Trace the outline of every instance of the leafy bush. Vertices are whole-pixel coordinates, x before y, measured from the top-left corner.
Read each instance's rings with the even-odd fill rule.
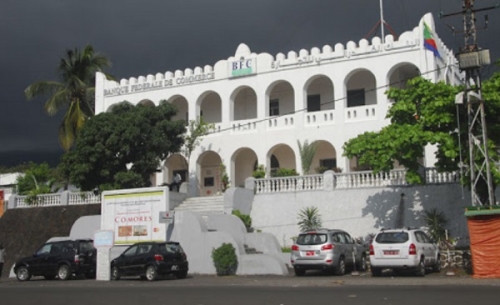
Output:
[[[298,176],[298,175],[295,169],[281,168],[280,168],[275,172],[274,177],[283,177],[294,176]]]
[[[212,258],[216,272],[218,276],[230,275],[234,275],[238,267],[238,261],[235,248],[231,243],[223,243],[220,247],[212,249]]]
[[[238,210],[233,210],[232,213],[234,215],[241,219],[247,229],[247,231],[249,231],[252,225],[252,220],[250,216],[251,215],[243,214]]]
[[[265,178],[265,174],[266,174],[264,165],[260,164],[257,168],[253,173],[252,176],[257,179],[264,178]]]
[[[291,247],[283,247],[281,248],[282,252],[283,253],[291,253]]]
[[[432,239],[433,239],[437,242],[446,241],[446,233],[445,226],[447,225],[448,221],[444,213],[436,208],[430,209],[432,210],[425,211],[424,220],[428,228],[428,233]]]

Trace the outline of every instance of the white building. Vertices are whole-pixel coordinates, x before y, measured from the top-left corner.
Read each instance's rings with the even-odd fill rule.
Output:
[[[251,176],[257,165],[264,165],[268,175],[277,168],[289,168],[301,173],[301,159],[298,144],[317,142],[318,148],[311,167],[311,173],[321,166],[341,168],[344,173],[357,170],[356,160],[349,160],[343,156],[342,147],[346,141],[366,131],[377,131],[390,122],[385,117],[391,102],[384,93],[390,87],[404,87],[407,80],[420,75],[434,82],[443,81],[458,85],[461,76],[453,52],[445,46],[436,33],[432,14],[426,14],[414,29],[403,33],[396,39],[391,35],[382,38],[376,37],[369,41],[363,38],[358,42],[350,41],[345,44],[327,45],[309,50],[291,51],[285,54],[252,53],[248,45],[240,44],[233,56],[210,65],[145,76],[133,77],[116,82],[107,80],[98,72],[96,84],[96,114],[111,110],[114,105],[126,101],[133,104],[158,105],[163,99],[179,107],[176,119],[195,120],[202,116],[204,121],[215,124],[216,132],[206,136],[189,159],[190,172],[187,176],[186,158],[179,154],[171,156],[164,162],[162,171],[153,178],[155,186],[170,181],[175,172],[180,172],[184,178],[189,176],[189,194],[204,196],[217,193],[221,190],[220,165],[225,164],[232,186],[243,186],[246,178]],[[424,21],[429,28],[438,47],[440,57],[424,47]],[[433,150],[430,146],[427,150],[423,166],[433,166],[435,160]]]

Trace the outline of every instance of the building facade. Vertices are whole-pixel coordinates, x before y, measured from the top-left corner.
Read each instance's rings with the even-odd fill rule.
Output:
[[[103,74],[98,73],[96,79],[96,114],[109,111],[119,103],[158,105],[163,101],[176,105],[179,110],[175,118],[190,121],[202,118],[206,122],[215,124],[215,131],[205,136],[188,161],[181,153],[170,156],[163,162],[161,171],[152,178],[154,186],[171,182],[174,174],[181,173],[184,181],[189,181],[189,194],[204,196],[216,194],[223,190],[221,164],[225,167],[231,186],[244,186],[244,181],[262,164],[268,177],[279,168],[293,169],[303,175],[299,145],[317,143],[317,149],[309,174],[313,174],[326,168],[350,172],[358,170],[357,161],[344,158],[342,148],[345,142],[366,131],[377,131],[389,124],[386,114],[391,102],[384,93],[390,87],[404,88],[409,79],[420,75],[434,82],[443,81],[457,86],[462,78],[453,52],[444,45],[435,31],[433,15],[427,13],[415,28],[395,37],[388,35],[384,38],[362,39],[358,42],[350,41],[346,44],[327,45],[309,50],[292,51],[274,56],[267,53],[252,53],[247,45],[239,44],[234,55],[213,65],[125,79],[118,82],[106,80]],[[423,166],[433,166],[435,160],[433,147],[427,147]],[[423,43],[430,34],[436,45],[435,53],[428,49]]]

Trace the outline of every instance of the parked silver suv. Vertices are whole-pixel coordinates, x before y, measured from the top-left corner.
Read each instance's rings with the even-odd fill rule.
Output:
[[[344,275],[347,267],[356,268],[357,272],[366,270],[366,256],[362,245],[358,244],[348,233],[342,230],[331,229],[317,229],[300,233],[295,243],[292,247],[291,258],[291,263],[297,276],[303,276],[307,270],[318,270],[333,271],[338,275]]]
[[[397,274],[399,271],[408,270],[414,271],[417,276],[425,276],[426,268],[431,268],[436,272],[441,271],[440,258],[440,251],[438,245],[431,240],[423,230],[412,228],[405,229],[390,229],[386,230],[382,229],[375,237],[370,247],[370,258],[371,272],[373,276],[380,276],[383,269],[391,268]]]

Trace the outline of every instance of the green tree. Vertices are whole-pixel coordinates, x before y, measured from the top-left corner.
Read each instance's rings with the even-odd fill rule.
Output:
[[[38,164],[30,163],[29,168],[25,171],[24,175],[18,177],[16,181],[18,193],[20,195],[28,196],[26,201],[31,204],[38,202],[38,195],[51,193],[55,181],[54,176],[54,172],[47,163]]]
[[[305,140],[303,145],[301,144],[299,140],[297,140],[298,145],[301,158],[302,172],[303,176],[308,174],[315,155],[317,150],[317,145],[318,144],[314,143],[309,144],[307,140]]]
[[[191,120],[189,123],[188,131],[184,137],[184,146],[183,151],[186,157],[188,165],[189,167],[190,158],[192,153],[201,142],[202,138],[208,134],[215,129],[215,125],[212,123],[207,123],[200,116],[199,120]]]
[[[61,59],[57,70],[61,81],[38,81],[28,86],[25,90],[25,95],[28,101],[38,96],[48,96],[45,106],[45,110],[49,115],[53,115],[62,109],[67,109],[64,118],[59,128],[59,140],[61,145],[64,150],[69,151],[73,145],[78,132],[88,118],[94,115],[95,99],[95,74],[97,71],[102,72],[104,68],[110,67],[110,62],[104,55],[94,52],[92,45],[86,45],[83,50],[75,49],[66,51],[66,56]],[[113,79],[111,75],[106,75],[108,79]]]
[[[160,166],[160,162],[169,155],[179,151],[183,143],[183,135],[185,131],[184,121],[171,121],[176,112],[175,107],[167,103],[163,103],[156,107],[139,105],[134,106],[124,103],[117,106],[109,113],[102,113],[90,119],[82,129],[77,139],[75,149],[64,156],[62,169],[65,173],[69,173],[71,182],[87,192],[99,186],[100,190],[129,188],[150,186],[150,177]]]
[[[309,207],[306,207],[300,210],[299,214],[298,215],[299,222],[296,224],[300,226],[299,227],[301,231],[306,231],[308,230],[320,228],[322,225],[321,216],[317,207],[311,207],[313,206]]]
[[[437,169],[442,172],[449,172],[459,169],[461,155],[463,164],[469,164],[469,155],[467,145],[467,121],[465,105],[455,105],[455,96],[464,89],[442,83],[433,83],[421,77],[409,80],[406,89],[390,88],[387,93],[388,98],[394,101],[388,112],[387,116],[392,123],[378,132],[366,132],[346,142],[344,146],[344,155],[350,158],[356,157],[361,165],[370,166],[375,173],[391,171],[396,160],[407,169],[407,182],[414,184],[420,184],[425,182],[419,171],[420,166],[418,159],[424,157],[425,145],[432,144],[436,145]],[[499,131],[500,125],[497,118],[500,113],[500,99],[497,94],[500,89],[500,77],[497,73],[493,78],[485,82],[483,90],[486,101],[486,113],[488,129],[490,159],[497,162],[498,156],[495,147],[499,142],[500,138]],[[493,168],[496,183],[500,181],[497,169]],[[467,184],[467,176],[462,181]],[[482,162],[478,159],[476,163]]]

